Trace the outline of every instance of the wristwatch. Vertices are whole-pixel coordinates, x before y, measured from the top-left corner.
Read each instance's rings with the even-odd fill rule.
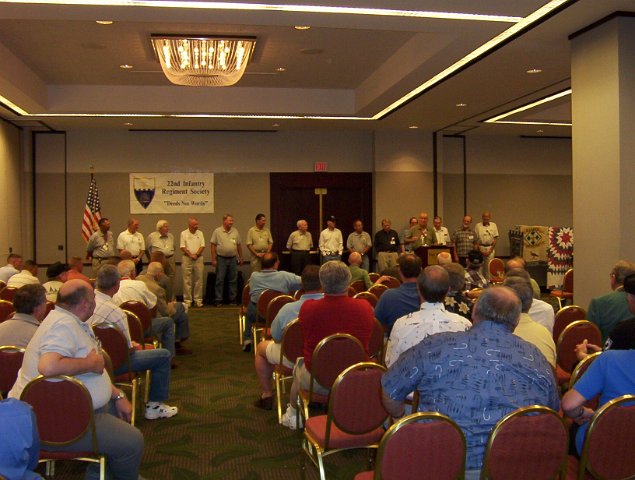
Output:
[[[115,402],[121,399],[125,399],[127,398],[124,391],[122,390],[120,390],[118,394],[114,397],[111,399]]]

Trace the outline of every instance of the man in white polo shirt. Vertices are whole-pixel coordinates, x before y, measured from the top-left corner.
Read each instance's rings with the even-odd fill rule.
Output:
[[[183,254],[181,262],[183,282],[183,303],[188,307],[193,304],[196,307],[203,307],[202,295],[204,264],[203,252],[205,248],[205,242],[203,233],[198,228],[199,224],[198,220],[192,217],[188,219],[188,228],[180,233],[180,248]]]
[[[116,247],[120,256],[124,250],[130,253],[131,259],[135,264],[137,274],[140,274],[143,264],[142,258],[145,253],[145,241],[143,235],[138,231],[140,223],[136,218],[130,218],[128,221],[128,228],[119,234]]]

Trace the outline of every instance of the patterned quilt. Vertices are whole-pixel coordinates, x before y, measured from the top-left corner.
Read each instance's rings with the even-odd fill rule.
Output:
[[[561,287],[563,282],[563,278],[566,271],[573,267],[573,227],[549,227],[549,233],[548,264],[547,283],[548,287]]]
[[[549,239],[549,227],[543,226],[534,226],[520,225],[519,227],[522,237],[522,257],[527,262],[547,261],[548,257]]]

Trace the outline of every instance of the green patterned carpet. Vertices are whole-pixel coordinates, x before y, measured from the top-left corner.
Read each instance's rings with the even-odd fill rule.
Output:
[[[179,368],[172,371],[170,398],[169,403],[179,406],[179,414],[171,419],[147,421],[139,414],[137,423],[145,437],[145,451],[140,473],[147,479],[199,479],[256,480],[319,479],[318,471],[301,449],[301,434],[278,425],[276,411],[266,412],[252,406],[259,393],[254,367],[254,355],[243,353],[238,343],[237,324],[237,308],[207,308],[190,310],[191,338],[186,345],[195,351],[193,355],[176,357]],[[352,479],[357,472],[365,469],[367,456],[364,450],[334,454],[326,459],[328,479]],[[75,463],[58,464],[56,478],[73,480],[82,478],[82,468]]]

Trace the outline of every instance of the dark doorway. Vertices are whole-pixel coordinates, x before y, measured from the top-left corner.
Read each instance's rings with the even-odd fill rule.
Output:
[[[326,225],[325,218],[333,214],[337,219],[337,226],[342,232],[344,243],[352,230],[352,224],[355,219],[361,218],[364,224],[364,229],[373,236],[374,228],[372,220],[372,173],[270,173],[271,231],[275,241],[274,248],[279,254],[286,251],[286,243],[290,233],[297,229],[296,222],[300,219],[307,220],[316,251],[320,232]],[[282,268],[288,269],[288,254],[282,254]]]

